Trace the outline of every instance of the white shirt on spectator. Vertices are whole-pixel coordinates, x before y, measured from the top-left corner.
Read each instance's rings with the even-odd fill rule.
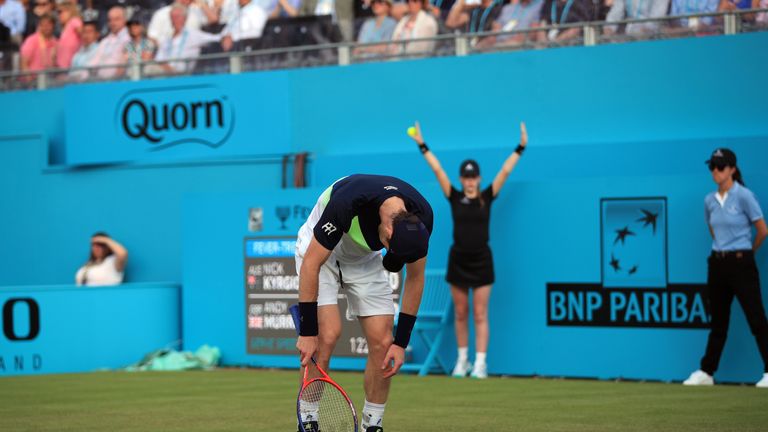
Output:
[[[184,59],[197,58],[200,54],[201,47],[212,42],[220,42],[221,35],[212,34],[197,30],[191,29],[185,29],[181,33],[170,38],[165,39],[160,44],[155,59],[157,61],[162,61],[172,59]],[[176,72],[183,73],[192,70],[194,66],[194,62],[188,61],[169,62],[170,67]]]
[[[670,0],[614,0],[611,8],[606,18],[606,22],[614,22],[627,19],[640,19],[657,18],[666,16],[669,6]],[[659,22],[645,22],[643,23],[632,23],[627,25],[625,30],[626,34],[638,34],[655,32],[658,28]],[[616,26],[610,26],[615,32]]]
[[[16,36],[21,34],[25,28],[26,20],[26,13],[21,3],[16,0],[7,0],[2,4],[0,6],[0,23],[9,28],[11,36]]]
[[[173,36],[174,31],[170,16],[172,5],[167,5],[157,10],[153,15],[147,29],[147,34],[149,38],[153,39],[158,43]],[[194,3],[186,10],[188,11],[185,26],[186,29],[200,30],[202,26],[206,25],[208,22],[207,18],[201,8]]]
[[[116,285],[122,283],[124,278],[124,273],[117,271],[116,264],[116,255],[109,255],[101,263],[95,264],[85,265],[78,270],[76,274],[76,285],[97,286]]]
[[[231,19],[237,15],[239,8],[238,0],[223,0],[219,14],[219,24],[227,24]],[[216,0],[208,0],[208,6],[214,8]]]
[[[266,12],[252,0],[248,4],[241,8],[238,12],[227,24],[220,35],[225,36],[230,35],[233,41],[238,41],[244,39],[252,39],[261,37],[264,28],[268,17]]]
[[[115,65],[124,63],[124,49],[126,45],[130,40],[127,28],[124,28],[116,34],[111,32],[100,41],[96,52],[89,62],[89,66]],[[95,71],[99,77],[108,78],[115,76],[117,73],[117,69],[111,68],[101,68]]]

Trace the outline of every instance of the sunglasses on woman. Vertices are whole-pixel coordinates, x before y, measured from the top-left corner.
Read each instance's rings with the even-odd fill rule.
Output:
[[[718,170],[719,171],[723,171],[728,165],[725,163],[721,162],[717,163],[711,162],[708,165],[710,171]]]

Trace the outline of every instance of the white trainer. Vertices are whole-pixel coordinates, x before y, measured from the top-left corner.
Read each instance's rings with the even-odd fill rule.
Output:
[[[768,388],[768,373],[764,373],[762,378],[761,380],[757,382],[755,386],[759,388]]]
[[[480,364],[476,363],[473,368],[470,376],[473,378],[480,379],[484,379],[488,377],[487,370],[487,365],[485,364]]]
[[[705,385],[710,386],[714,384],[713,377],[707,373],[701,370],[697,370],[691,374],[689,378],[683,382],[683,385],[692,386],[700,386]],[[768,385],[768,382],[765,384]]]
[[[458,361],[452,373],[453,377],[463,378],[467,376],[471,368],[471,364],[467,361]]]

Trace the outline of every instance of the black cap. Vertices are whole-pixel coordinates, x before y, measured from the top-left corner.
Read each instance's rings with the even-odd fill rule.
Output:
[[[397,272],[401,270],[405,263],[411,263],[426,256],[428,251],[429,232],[423,223],[416,215],[399,221],[393,225],[393,233],[389,243],[389,247],[383,260],[383,266],[390,272]]]
[[[480,170],[479,166],[476,161],[469,159],[462,162],[460,166],[460,177],[476,177],[480,175]]]
[[[736,167],[737,160],[734,152],[729,149],[725,148],[716,148],[713,152],[709,160],[705,161],[705,164],[712,166],[727,166]]]

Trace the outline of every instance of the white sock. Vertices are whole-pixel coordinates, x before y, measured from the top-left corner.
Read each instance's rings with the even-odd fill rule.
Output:
[[[365,399],[362,415],[362,427],[363,431],[370,426],[382,426],[384,413],[386,404],[380,404],[372,403]]]
[[[459,347],[458,350],[458,357],[457,362],[460,363],[466,363],[468,358],[468,347]]]
[[[486,353],[484,352],[477,352],[476,355],[475,364],[478,365],[485,365],[486,363]]]

